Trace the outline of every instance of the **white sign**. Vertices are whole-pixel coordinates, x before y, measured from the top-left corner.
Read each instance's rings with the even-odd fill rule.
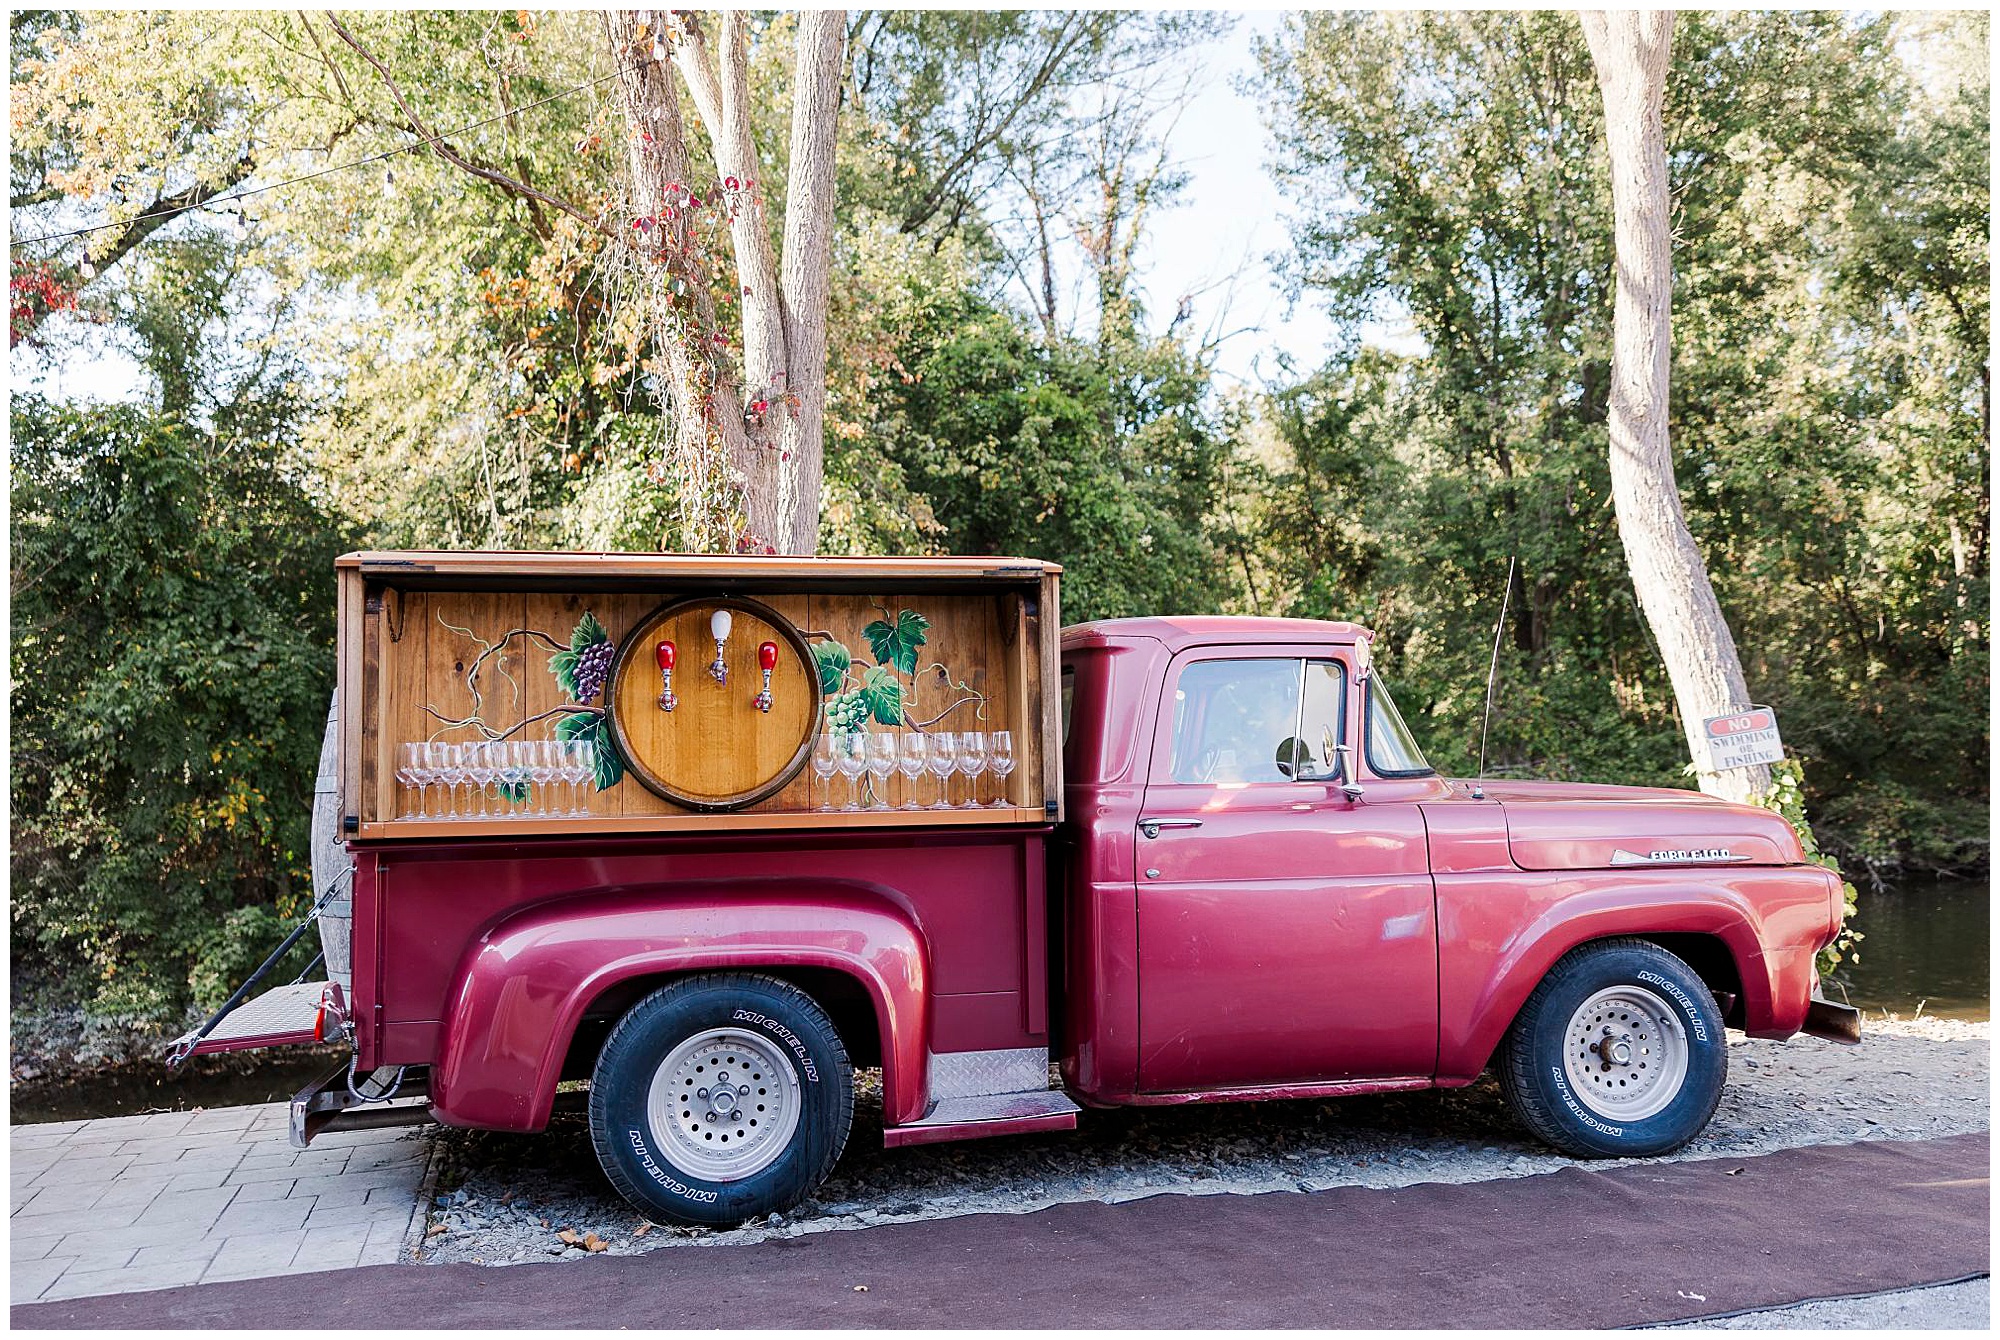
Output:
[[[1775,714],[1766,706],[1753,706],[1744,712],[1704,719],[1703,736],[1708,752],[1707,770],[1717,772],[1735,768],[1779,762],[1783,757],[1783,749]]]

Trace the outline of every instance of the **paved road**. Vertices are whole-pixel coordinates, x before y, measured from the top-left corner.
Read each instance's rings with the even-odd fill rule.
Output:
[[[287,1104],[276,1104],[10,1127],[10,1294],[13,1304],[395,1262],[410,1234],[421,1231],[430,1141],[406,1130],[357,1131],[323,1136],[306,1152],[291,1149],[286,1134]]]
[[[722,1314],[750,1327],[1073,1326],[1600,1327],[1667,1322],[1836,1295],[1877,1292],[1984,1271],[1988,1263],[1987,1137],[1979,1135],[1927,1141],[1820,1146],[1747,1158],[1648,1164],[1464,1184],[1219,1197],[1160,1196],[1122,1204],[1068,1204],[1026,1215],[987,1214],[758,1243],[510,1268],[383,1266],[16,1307],[15,1326],[124,1327],[303,1326],[365,1308],[434,1326],[695,1326]],[[1814,1221],[1840,1225],[1837,1245],[1810,1227]]]

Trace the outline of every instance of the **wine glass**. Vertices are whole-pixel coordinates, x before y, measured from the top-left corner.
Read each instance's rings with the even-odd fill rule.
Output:
[[[1004,808],[1009,802],[1006,779],[1016,767],[1013,735],[1010,730],[993,731],[989,737],[987,765],[998,781],[998,794],[995,805]]]
[[[468,745],[466,771],[471,782],[478,788],[479,802],[478,818],[490,817],[487,802],[487,789],[492,783],[495,773],[492,742],[483,740]]]
[[[862,807],[859,802],[859,778],[868,769],[867,736],[863,731],[844,733],[839,739],[837,765],[839,772],[850,782],[850,798],[847,804],[840,807],[842,811],[859,811]]]
[[[867,737],[866,768],[871,777],[875,803],[873,808],[888,808],[886,796],[886,780],[898,769],[897,742],[895,735],[885,732],[876,732]]]
[[[457,744],[434,742],[427,747],[431,755],[431,763],[436,779],[444,786],[448,804],[448,813],[439,817],[454,820],[460,818],[457,806],[456,788],[464,779],[462,760]]]
[[[589,740],[572,741],[575,758],[575,781],[581,789],[576,793],[576,807],[574,813],[578,816],[587,816],[590,812],[597,777],[595,743]]]
[[[395,775],[406,791],[402,818],[408,819],[420,817],[425,808],[424,797],[430,778],[424,763],[423,748],[419,742],[408,742],[399,746],[399,757]],[[409,811],[407,792],[410,788],[419,792],[419,812],[415,814]]]
[[[926,770],[928,736],[916,731],[911,731],[902,738],[896,765],[908,784],[907,800],[901,808],[908,810],[916,810],[921,808],[918,791],[919,780]]]
[[[811,760],[814,773],[822,784],[825,798],[817,808],[819,812],[829,812],[835,809],[831,796],[831,780],[838,768],[839,753],[838,738],[834,733],[822,733],[817,737],[815,750]]]
[[[952,808],[949,798],[949,777],[957,767],[955,738],[951,732],[938,732],[930,737],[927,764],[931,773],[939,779],[940,792],[938,800],[927,808],[935,810],[946,810]]]
[[[567,799],[558,812],[563,817],[572,817],[578,812],[576,800],[578,783],[583,779],[578,761],[578,742],[571,740],[556,740],[555,744],[556,754],[556,778],[569,789]]]
[[[978,731],[964,731],[959,738],[959,753],[960,767],[969,780],[968,798],[963,808],[984,808],[978,797],[980,777],[987,768],[986,733]]]
[[[500,773],[503,786],[502,795],[503,802],[509,807],[502,812],[510,817],[518,813],[518,807],[523,798],[521,790],[527,782],[528,762],[523,741],[503,741],[502,746],[502,760]]]
[[[558,761],[554,741],[545,739],[526,742],[530,777],[533,783],[534,817],[541,818],[551,817],[552,812],[549,806],[549,784],[555,780]]]

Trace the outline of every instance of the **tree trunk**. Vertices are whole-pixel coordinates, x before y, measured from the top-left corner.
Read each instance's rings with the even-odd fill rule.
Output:
[[[1675,478],[1668,434],[1671,298],[1670,201],[1662,113],[1673,20],[1672,11],[1583,12],[1580,16],[1603,95],[1614,207],[1617,276],[1609,415],[1610,473],[1618,523],[1640,605],[1666,663],[1692,756],[1698,767],[1706,762],[1701,719],[1742,710],[1751,705],[1739,655],[1685,517]],[[1699,775],[1703,791],[1734,800],[1751,800],[1769,789],[1769,768],[1762,766]]]
[[[842,13],[813,11],[799,18],[782,268],[774,255],[757,180],[761,164],[751,126],[746,22],[739,12],[721,14],[719,48],[712,55],[700,14],[660,11],[607,11],[612,54],[621,61],[623,105],[629,125],[633,218],[655,220],[640,250],[658,252],[648,321],[664,363],[669,389],[676,485],[682,495],[683,544],[697,548],[810,554],[817,550],[823,478],[823,425],[827,314],[835,198],[834,159],[845,21]],[[689,195],[730,211],[730,236],[743,316],[738,339],[720,329],[710,285],[716,277],[689,254]],[[721,182],[693,182],[677,87],[662,57],[668,50],[708,134]],[[742,349],[740,377],[727,351]]]
[[[779,516],[788,520],[789,552],[811,553],[817,550],[823,482],[823,421],[827,344],[826,333],[835,196],[835,139],[840,95],[845,14],[838,11],[810,11],[800,14],[796,48],[781,291],[784,315],[789,410],[779,421]]]

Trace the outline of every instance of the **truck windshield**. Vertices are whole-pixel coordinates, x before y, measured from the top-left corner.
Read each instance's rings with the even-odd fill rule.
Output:
[[[1368,706],[1365,740],[1367,758],[1372,772],[1381,777],[1404,777],[1429,775],[1433,772],[1396,707],[1384,682],[1379,673],[1371,673],[1368,682]]]

